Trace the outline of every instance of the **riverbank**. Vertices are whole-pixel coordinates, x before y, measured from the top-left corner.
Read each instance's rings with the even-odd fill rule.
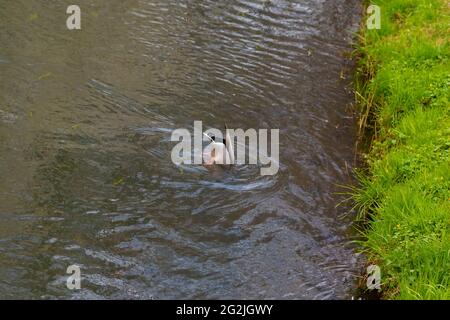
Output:
[[[449,84],[450,80],[448,28],[450,10],[448,0],[380,0],[371,2],[381,7],[381,30],[362,30],[358,51],[360,56],[355,84],[357,100],[361,112],[360,127],[366,138],[367,150],[363,155],[367,165],[359,175],[361,186],[353,195],[361,218],[367,223],[363,232],[366,239],[363,243],[370,263],[378,265],[381,270],[382,296],[389,299],[450,299],[450,125]]]

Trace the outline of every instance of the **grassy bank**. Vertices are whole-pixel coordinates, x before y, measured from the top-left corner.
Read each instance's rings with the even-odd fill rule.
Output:
[[[363,155],[368,166],[360,176],[361,186],[354,195],[361,218],[368,222],[364,232],[366,239],[363,244],[367,250],[369,261],[380,266],[381,270],[383,297],[402,299],[450,299],[450,115],[449,94],[450,76],[449,15],[449,0],[375,0],[371,2],[381,7],[381,30],[363,30],[361,34],[356,86],[358,104],[361,109],[361,124],[369,143],[367,154]]]

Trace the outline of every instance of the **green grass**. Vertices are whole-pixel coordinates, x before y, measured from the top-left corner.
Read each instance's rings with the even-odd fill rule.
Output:
[[[385,299],[450,299],[450,106],[449,102],[450,64],[449,27],[450,17],[449,2],[442,0],[379,0],[371,2],[380,6],[382,15],[381,30],[362,30],[358,49],[359,59],[356,84],[356,97],[361,112],[360,125],[361,132],[369,143],[364,158],[367,164],[366,169],[359,173],[361,185],[353,194],[361,219],[366,221],[364,245],[368,254],[369,262],[379,264],[382,274],[382,294]]]

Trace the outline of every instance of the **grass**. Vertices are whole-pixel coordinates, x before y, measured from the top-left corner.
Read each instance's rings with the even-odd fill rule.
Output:
[[[359,59],[355,84],[357,102],[361,112],[360,129],[366,143],[364,158],[367,164],[365,169],[358,173],[361,185],[353,194],[360,218],[366,221],[364,245],[370,262],[380,266],[382,274],[382,297],[389,299],[450,299],[450,115],[449,92],[450,79],[449,42],[450,2],[442,0],[380,0],[371,2],[381,7],[381,30],[362,29],[358,51]]]

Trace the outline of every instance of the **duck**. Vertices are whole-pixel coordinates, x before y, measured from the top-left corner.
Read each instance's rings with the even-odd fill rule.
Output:
[[[205,166],[211,166],[215,164],[224,165],[233,165],[235,161],[234,156],[234,149],[232,140],[228,131],[227,125],[225,123],[225,133],[226,131],[225,139],[222,138],[221,141],[217,141],[217,139],[214,135],[210,136],[205,133],[203,133],[211,142],[205,149],[203,153],[203,161]]]

